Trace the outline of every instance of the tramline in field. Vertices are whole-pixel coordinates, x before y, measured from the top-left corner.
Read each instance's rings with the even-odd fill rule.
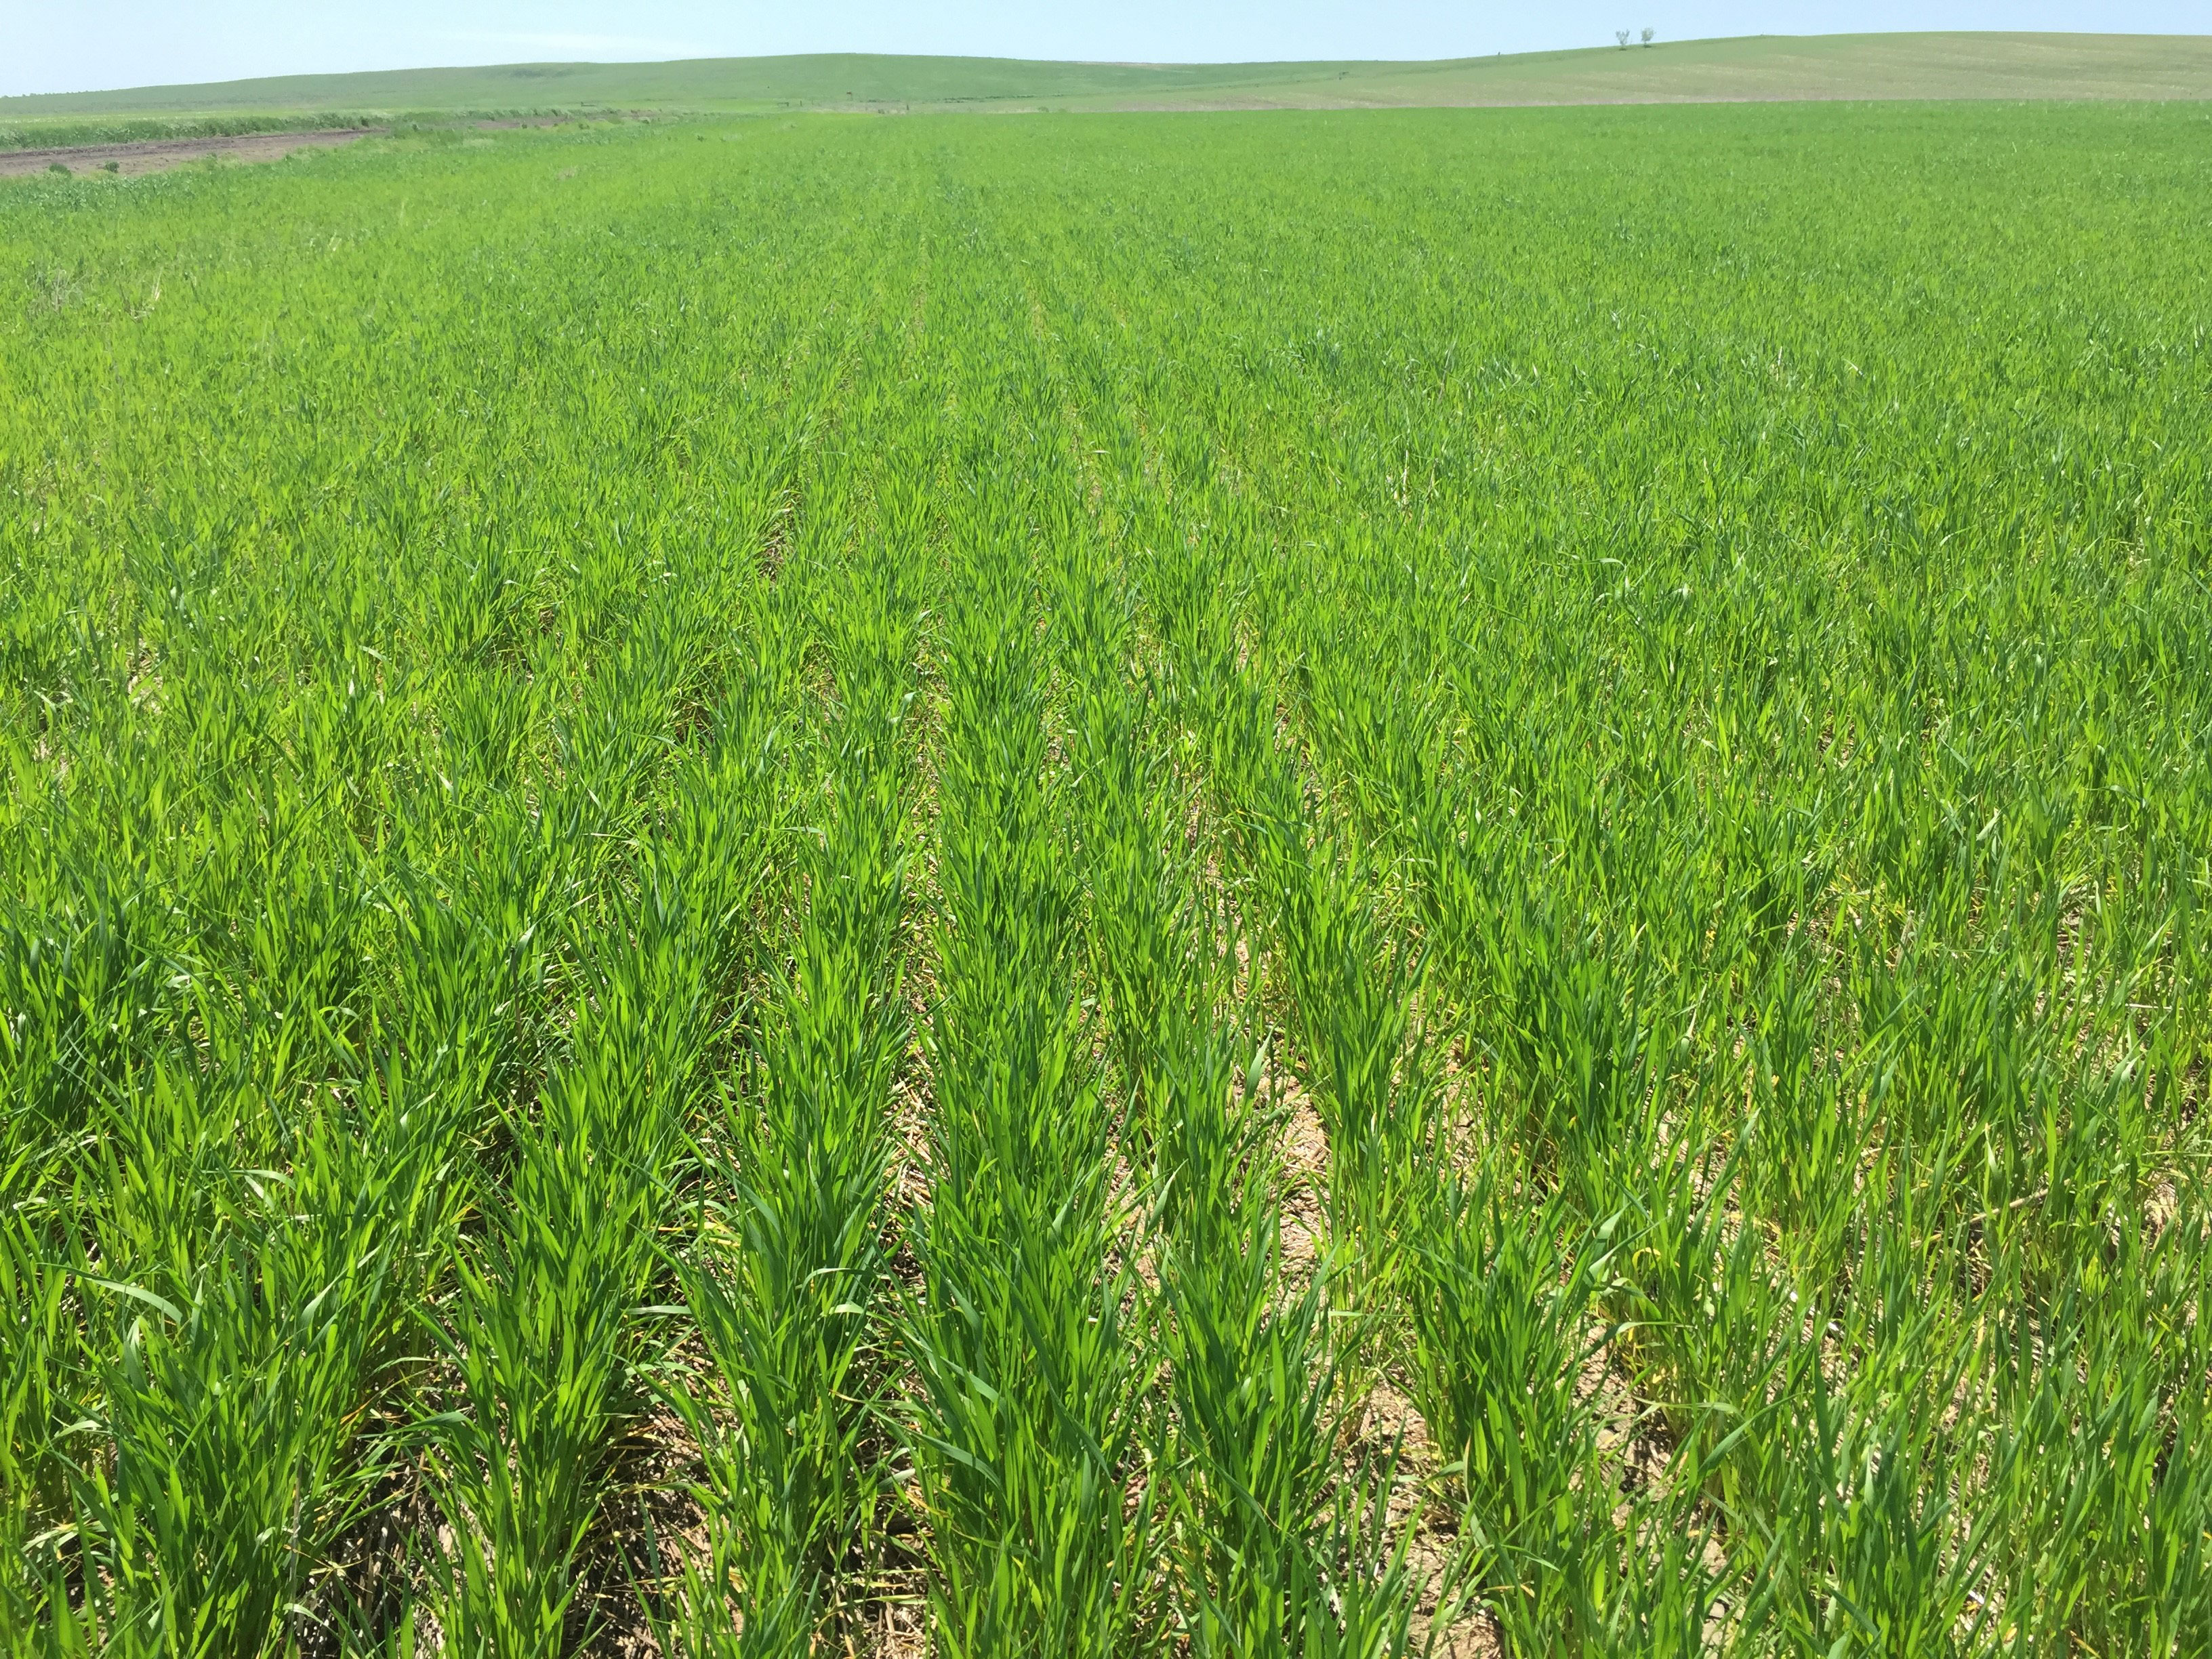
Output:
[[[0,1632],[22,1653],[1840,1654],[2202,1655],[2212,1643],[2212,1291],[2204,1115],[2212,1044],[2212,115],[2180,106],[1736,108],[726,122],[397,137],[265,167],[0,188]]]

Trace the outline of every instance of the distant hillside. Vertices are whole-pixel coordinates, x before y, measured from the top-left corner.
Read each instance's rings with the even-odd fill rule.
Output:
[[[386,71],[0,99],[0,125],[33,124],[57,118],[310,114],[339,111],[474,112],[590,109],[697,111],[1330,107],[1842,99],[2212,99],[2212,37],[1934,33],[1736,39],[1436,61],[1150,65],[850,54],[690,60],[655,64],[548,64]]]

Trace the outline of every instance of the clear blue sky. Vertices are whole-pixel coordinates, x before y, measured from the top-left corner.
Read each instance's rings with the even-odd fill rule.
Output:
[[[1092,5],[982,0],[0,0],[0,94],[92,89],[278,74],[517,61],[645,59],[835,51],[866,51],[1164,62],[1323,58],[1417,58],[1607,44],[1615,27],[1654,26],[1664,39],[1907,29],[1988,28],[2175,33],[2212,32],[2212,0],[1572,0],[1559,4],[1395,0],[1119,0]]]

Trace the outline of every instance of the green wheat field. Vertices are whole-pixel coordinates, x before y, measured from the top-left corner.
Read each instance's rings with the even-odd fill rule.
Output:
[[[20,1655],[1692,1656],[2186,1656],[2212,1644],[2212,106],[1986,104],[905,118],[801,116],[392,137],[266,166],[11,182],[0,193],[0,1631]]]

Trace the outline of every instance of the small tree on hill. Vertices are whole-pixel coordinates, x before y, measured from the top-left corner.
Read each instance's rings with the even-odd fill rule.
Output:
[[[1619,48],[1625,51],[1629,44],[1631,31],[1625,29],[1616,31],[1616,38]]]
[[[1645,26],[1641,32],[1641,44],[1646,47],[1651,46],[1656,35],[1656,28]]]

